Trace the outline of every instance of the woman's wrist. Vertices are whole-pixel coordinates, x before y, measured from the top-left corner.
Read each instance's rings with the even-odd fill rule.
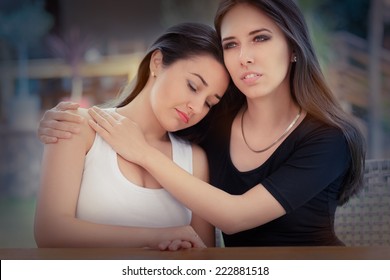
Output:
[[[138,164],[147,169],[151,168],[154,161],[161,153],[161,152],[152,146],[148,144],[146,144],[143,148],[141,153],[140,151],[140,156]]]
[[[178,239],[180,235],[180,227],[170,227],[166,228],[154,228],[150,230],[150,234],[148,240],[148,247],[154,249],[158,248],[160,247],[158,246],[164,242],[169,242],[173,240]]]

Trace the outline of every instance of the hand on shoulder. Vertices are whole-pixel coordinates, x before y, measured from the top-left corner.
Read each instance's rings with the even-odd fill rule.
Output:
[[[83,118],[82,122],[80,122],[80,131],[77,135],[73,135],[73,138],[80,138],[85,141],[86,146],[87,150],[88,151],[92,145],[95,138],[96,132],[89,126],[88,121],[88,120],[92,119],[88,112],[88,108],[78,108],[74,110],[65,110],[68,112],[79,115]]]

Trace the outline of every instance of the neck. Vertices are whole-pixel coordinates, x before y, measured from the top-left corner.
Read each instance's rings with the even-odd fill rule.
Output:
[[[293,121],[289,124],[282,134],[277,138],[270,144],[264,148],[260,149],[254,149],[249,145],[244,132],[244,116],[245,112],[244,110],[241,116],[241,125],[240,123],[242,137],[247,147],[253,152],[257,153],[261,153],[266,151],[273,147],[285,138],[291,131],[291,130],[297,122],[301,115],[302,109],[303,108],[299,108],[299,110],[298,114],[294,117]]]
[[[293,101],[289,83],[287,79],[279,85],[274,91],[268,93],[268,94],[253,98],[247,98],[247,106],[248,106],[245,118],[247,122],[255,128],[266,129],[265,131],[271,131],[280,126],[283,126],[292,120],[298,112],[298,105]]]
[[[117,109],[118,113],[130,119],[138,124],[144,134],[145,138],[148,142],[162,141],[166,141],[168,138],[167,132],[161,125],[155,115],[151,107],[149,96],[146,92],[141,92],[133,101],[123,107]]]
[[[251,127],[255,129],[260,129],[264,131],[273,131],[279,127],[285,127],[286,124],[291,122],[291,121],[297,114],[299,110],[299,106],[290,98],[285,100],[276,98],[267,98],[269,99],[257,100],[248,100],[245,115],[245,122]]]

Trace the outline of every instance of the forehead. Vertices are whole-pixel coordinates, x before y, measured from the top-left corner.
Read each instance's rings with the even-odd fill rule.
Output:
[[[223,65],[218,60],[211,55],[209,54],[196,54],[198,55],[193,55],[186,58],[180,59],[175,63],[177,64],[181,64],[182,67],[191,67],[200,69],[210,64],[218,64]]]
[[[234,36],[237,32],[243,33],[248,32],[262,28],[269,29],[272,33],[282,32],[276,24],[270,17],[257,7],[246,3],[245,3],[235,5],[232,9],[227,12],[222,21],[221,28],[221,34],[222,38],[229,36]]]
[[[177,74],[181,75],[185,75],[190,74],[195,77],[197,75],[192,75],[195,74],[200,75],[206,82],[210,88],[215,87],[223,87],[227,86],[229,79],[228,73],[223,64],[211,55],[204,54],[191,57],[186,59],[179,60],[171,66],[176,68]]]
[[[202,54],[179,60],[175,64],[174,62],[173,66],[177,65],[176,66],[181,69],[178,71],[183,71],[183,73],[190,72],[197,72],[206,74],[210,74],[214,73],[220,75],[227,75],[227,71],[225,70],[224,65],[211,55],[206,54]]]

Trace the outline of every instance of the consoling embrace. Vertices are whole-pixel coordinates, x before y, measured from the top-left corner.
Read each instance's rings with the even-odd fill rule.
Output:
[[[362,188],[365,152],[364,139],[351,117],[341,109],[323,77],[303,16],[293,0],[221,0],[215,18],[215,31],[206,25],[193,23],[180,24],[171,28],[156,40],[140,64],[136,80],[123,91],[121,99],[110,108],[79,109],[76,103],[62,103],[45,113],[39,128],[40,140],[45,143],[41,186],[37,207],[35,230],[38,246],[109,247],[147,247],[172,250],[194,247],[215,246],[214,225],[223,232],[225,246],[309,246],[344,245],[334,233],[334,218],[336,207],[344,203]]]

